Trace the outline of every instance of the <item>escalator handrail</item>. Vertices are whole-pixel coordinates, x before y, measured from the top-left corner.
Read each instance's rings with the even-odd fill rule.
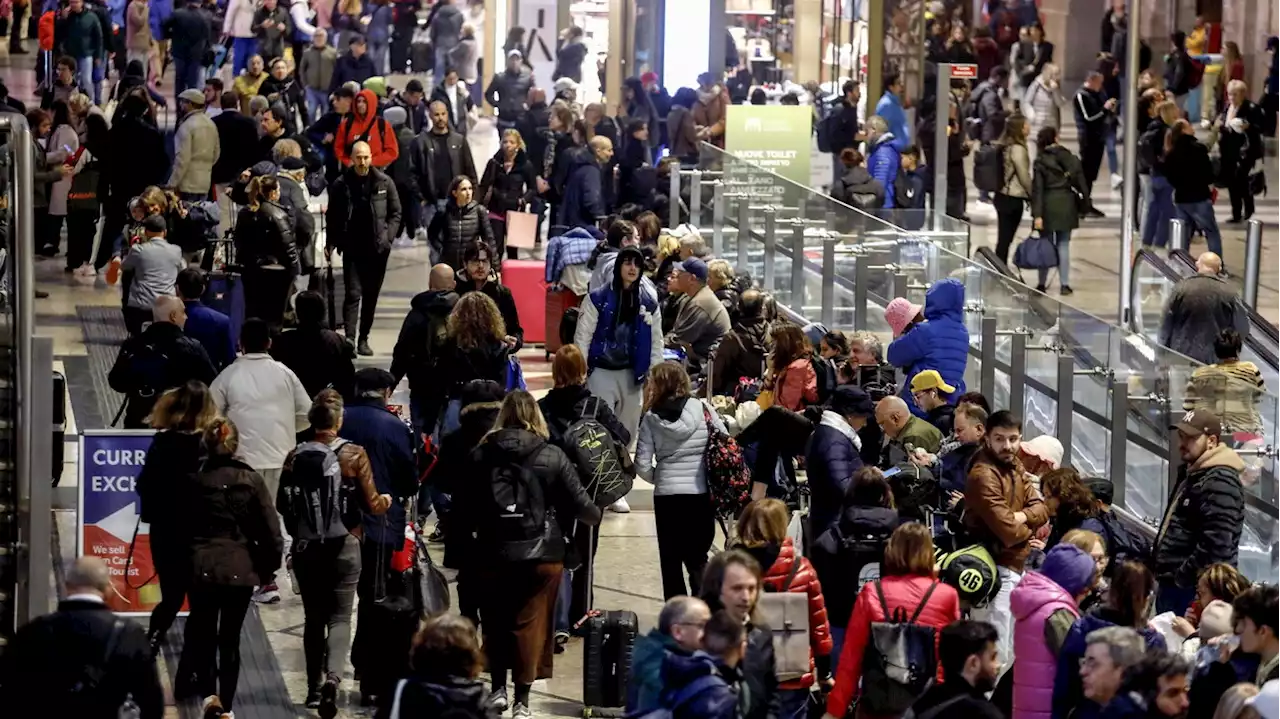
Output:
[[[1140,268],[1145,263],[1153,268],[1171,283],[1177,283],[1182,277],[1160,254],[1152,250],[1144,248],[1137,253],[1131,268],[1130,296],[1130,306],[1136,310],[1130,312],[1129,329],[1136,334],[1142,335],[1144,330],[1141,314],[1135,309],[1141,306],[1141,287],[1139,281]]]
[[[1268,340],[1273,344],[1280,344],[1280,329],[1260,315],[1254,308],[1244,305],[1248,313],[1251,326],[1261,329],[1267,336]],[[1195,272],[1195,260],[1186,250],[1174,250],[1169,253],[1171,263],[1175,257],[1184,266]],[[1267,352],[1266,355],[1274,355],[1274,352]]]

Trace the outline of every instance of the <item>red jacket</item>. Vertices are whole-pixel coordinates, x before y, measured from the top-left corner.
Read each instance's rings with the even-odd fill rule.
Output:
[[[838,717],[844,716],[851,701],[858,692],[864,652],[869,640],[871,624],[886,619],[874,586],[868,582],[860,591],[848,624],[835,678],[835,686],[828,696],[827,712]],[[880,579],[886,604],[891,613],[900,607],[909,615],[913,613],[932,584],[938,580],[933,577],[913,575],[887,577]],[[917,624],[936,628],[939,639],[941,628],[961,618],[958,595],[952,587],[939,582],[919,616]],[[936,674],[939,682],[943,681],[941,662]]]
[[[808,558],[798,557],[801,564],[788,590],[793,593],[804,593],[808,594],[811,654],[810,671],[798,679],[780,683],[778,689],[784,690],[809,688],[815,683],[814,656],[829,656],[833,647],[828,619],[819,579]],[[786,538],[774,563],[764,574],[762,581],[763,587],[770,591],[780,591],[797,558],[792,538]]]
[[[359,92],[357,97],[365,99],[367,112],[363,115],[358,115],[353,101],[351,112],[340,122],[333,144],[336,158],[343,167],[349,167],[352,161],[349,153],[350,147],[356,140],[363,139],[370,145],[373,166],[383,170],[398,158],[400,151],[397,144],[395,129],[378,114],[377,96],[372,90],[364,89]]]

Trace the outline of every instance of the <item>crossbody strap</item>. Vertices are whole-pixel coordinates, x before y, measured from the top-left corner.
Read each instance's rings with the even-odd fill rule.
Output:
[[[797,551],[792,567],[779,591],[782,592],[788,592],[794,581],[794,579],[798,573],[803,558]]]
[[[875,589],[886,621],[891,621],[890,613],[887,604],[880,579],[876,579],[874,582]]]
[[[937,586],[938,586],[938,582],[934,581],[926,592],[921,601],[910,618],[909,623],[914,624],[916,622]]]

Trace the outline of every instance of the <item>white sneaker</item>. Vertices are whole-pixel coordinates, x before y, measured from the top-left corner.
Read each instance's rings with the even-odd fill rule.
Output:
[[[415,232],[414,237],[414,241],[423,244],[427,243],[429,239],[428,234],[426,228],[418,228]]]
[[[1124,179],[1122,175],[1116,173],[1112,173],[1110,177],[1110,183],[1113,190],[1119,188],[1123,183]]]
[[[488,699],[490,705],[500,713],[504,713],[508,707],[508,699],[506,687],[502,688],[491,692]]]
[[[74,270],[74,274],[78,277],[85,278],[95,278],[97,273],[89,263],[85,263]]]
[[[609,506],[610,511],[621,514],[629,513],[631,510],[624,496]]]
[[[257,588],[252,596],[252,601],[261,604],[273,604],[281,602],[281,597],[276,584],[270,584]]]
[[[516,703],[513,707],[511,715],[513,719],[532,719],[533,715],[531,711],[527,705],[520,703]]]

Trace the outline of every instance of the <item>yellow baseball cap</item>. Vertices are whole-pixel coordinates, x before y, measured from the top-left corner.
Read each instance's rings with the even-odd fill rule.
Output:
[[[911,379],[910,389],[912,393],[933,389],[937,389],[944,393],[949,394],[955,392],[955,387],[946,384],[941,377],[938,371],[932,369],[919,372]]]

